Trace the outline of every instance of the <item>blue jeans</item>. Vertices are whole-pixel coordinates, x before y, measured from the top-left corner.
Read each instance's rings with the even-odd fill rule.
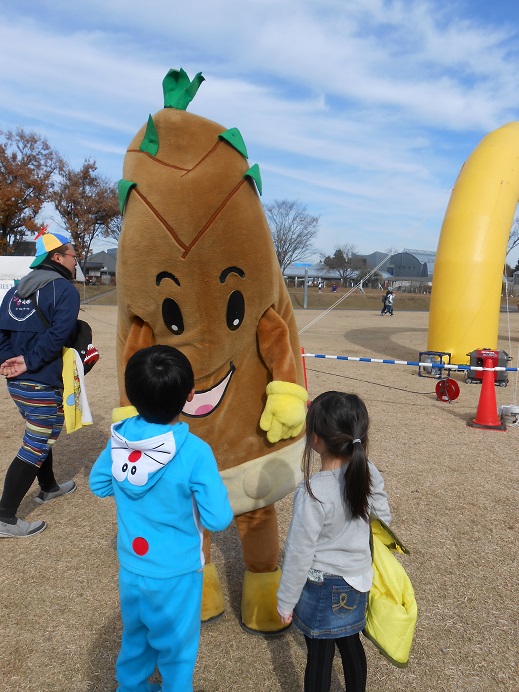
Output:
[[[366,622],[367,593],[358,592],[339,576],[325,574],[323,583],[307,580],[297,604],[294,609],[293,618],[295,624],[308,638],[335,639],[359,633],[364,629]]]

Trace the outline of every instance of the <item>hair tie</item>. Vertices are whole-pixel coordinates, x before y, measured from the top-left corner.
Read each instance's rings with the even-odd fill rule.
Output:
[[[358,443],[362,443],[362,440],[358,438],[352,440],[352,444]]]

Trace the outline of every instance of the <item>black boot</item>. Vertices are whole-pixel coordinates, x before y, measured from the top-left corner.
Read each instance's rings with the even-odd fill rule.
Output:
[[[12,462],[7,471],[4,483],[4,487],[2,496],[0,500],[0,520],[8,524],[16,524],[17,521],[16,516],[19,506],[35,479],[39,471],[38,467],[26,462],[17,455]]]
[[[52,447],[50,447],[47,455],[37,473],[37,479],[41,490],[45,493],[54,492],[60,489],[53,472],[53,454]]]

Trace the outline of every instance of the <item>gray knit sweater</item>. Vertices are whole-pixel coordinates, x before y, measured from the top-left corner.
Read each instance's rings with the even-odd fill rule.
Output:
[[[285,557],[280,585],[277,594],[279,607],[287,613],[291,612],[298,601],[310,568],[341,576],[346,579],[364,574],[370,570],[371,562],[369,522],[353,517],[343,501],[344,476],[347,464],[339,469],[319,472],[310,479],[312,492],[319,501],[312,499],[302,482],[294,494],[293,514],[285,546]],[[369,461],[371,481],[370,511],[389,525],[391,517],[383,479],[377,468]]]

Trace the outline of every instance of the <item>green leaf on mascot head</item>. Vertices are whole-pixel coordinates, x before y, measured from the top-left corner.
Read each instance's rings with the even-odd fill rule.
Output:
[[[155,157],[159,149],[159,140],[158,135],[152,116],[150,115],[147,122],[146,131],[143,139],[139,148],[141,152],[142,151],[148,153],[152,156]]]
[[[237,128],[230,128],[218,136],[218,139],[227,141],[228,143],[246,158],[248,158],[248,154],[246,146],[242,136],[240,132]]]
[[[164,108],[175,108],[181,110],[185,110],[196,94],[200,85],[205,79],[200,71],[191,82],[185,71],[182,68],[179,70],[170,69],[163,81],[164,103]]]
[[[255,164],[244,174],[244,178],[248,177],[254,180],[260,196],[262,195],[262,183],[259,165]]]
[[[118,195],[120,210],[121,215],[123,215],[124,210],[127,199],[132,188],[137,186],[137,183],[123,179],[118,182]]]

